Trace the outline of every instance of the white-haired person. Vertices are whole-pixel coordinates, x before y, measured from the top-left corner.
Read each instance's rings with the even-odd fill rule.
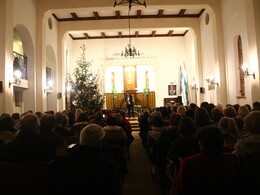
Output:
[[[58,182],[59,180],[58,189],[58,193],[71,194],[97,194],[101,195],[105,194],[111,195],[115,195],[119,194],[121,186],[120,185],[120,178],[118,166],[114,162],[107,154],[103,149],[102,144],[105,136],[105,132],[101,126],[95,124],[91,124],[83,128],[80,135],[80,141],[79,145],[73,152],[66,156],[56,161],[56,167],[58,175]]]

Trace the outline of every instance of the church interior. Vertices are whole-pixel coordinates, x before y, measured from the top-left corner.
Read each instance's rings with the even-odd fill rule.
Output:
[[[82,44],[86,46],[86,59],[92,63],[91,69],[99,74],[99,86],[102,93],[106,95],[106,101],[103,108],[116,108],[121,106],[122,94],[129,89],[135,93],[137,104],[143,107],[159,107],[172,100],[182,102],[185,106],[192,102],[198,104],[204,101],[216,104],[251,104],[259,99],[259,41],[259,1],[255,0],[220,0],[216,1],[210,0],[160,1],[155,0],[146,2],[146,6],[133,4],[130,11],[128,4],[114,6],[114,1],[86,1],[80,0],[70,1],[32,0],[1,0],[1,27],[0,46],[1,63],[0,84],[1,88],[0,97],[1,102],[0,111],[8,113],[22,113],[28,110],[39,111],[60,111],[68,108],[69,103],[67,98],[68,92],[67,87],[68,74],[72,74],[76,65],[76,61],[80,57]],[[15,71],[15,59],[19,59],[22,74]],[[137,50],[135,55],[125,55],[129,48]],[[116,92],[118,96],[115,103],[111,99]],[[183,77],[187,83],[184,87],[180,81]],[[188,96],[184,95],[182,88],[187,89]],[[149,91],[148,97],[143,96],[145,90]],[[174,87],[174,93],[170,93],[169,89]]]
[[[36,194],[143,195],[197,195],[207,194],[214,195],[251,195],[260,194],[260,32],[260,0],[0,0],[0,194]]]

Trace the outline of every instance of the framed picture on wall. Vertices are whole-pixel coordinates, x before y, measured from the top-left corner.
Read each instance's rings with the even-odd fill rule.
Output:
[[[171,96],[176,96],[177,95],[176,86],[177,85],[168,85],[168,95]]]

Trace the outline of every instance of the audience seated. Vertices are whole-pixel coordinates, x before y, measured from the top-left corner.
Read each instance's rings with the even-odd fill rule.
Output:
[[[253,108],[252,111],[260,111],[260,102],[259,101],[255,101],[253,104]]]
[[[208,102],[202,102],[200,106],[200,108],[204,108],[208,113],[210,116],[211,110],[210,112],[210,107]]]
[[[222,117],[220,121],[218,126],[220,129],[222,133],[224,141],[224,151],[227,152],[232,152],[234,150],[234,146],[236,143],[239,136],[238,135],[238,129],[236,123],[234,119],[229,117]]]
[[[64,114],[60,113],[62,112],[57,112],[56,114],[55,112],[56,126],[55,133],[60,134],[58,135],[65,136],[63,137],[69,136],[71,135],[70,130],[68,127],[69,123],[68,125],[68,117]]]
[[[147,149],[152,165],[152,174],[154,181],[160,181],[161,189],[168,190],[172,187],[171,194],[177,195],[202,194],[208,195],[260,194],[260,113],[260,102],[254,102],[252,112],[249,105],[240,106],[228,104],[223,112],[221,103],[215,106],[204,101],[199,109],[194,103],[187,107],[178,104],[167,107],[154,108],[150,115],[147,109],[139,115],[138,119],[143,146]],[[2,114],[0,118],[0,159],[6,163],[15,162],[17,166],[21,162],[30,162],[45,161],[56,159],[54,170],[55,176],[51,175],[52,180],[57,180],[55,194],[120,194],[121,184],[124,180],[124,176],[127,172],[127,152],[133,140],[131,124],[125,117],[125,113],[119,110],[108,110],[105,117],[100,109],[83,111],[79,109],[70,112],[45,114],[38,111],[38,117],[31,111],[22,114],[20,119],[15,115],[17,125],[9,114]],[[64,143],[76,143],[75,147],[69,151]],[[59,156],[55,155],[56,151],[62,151]],[[71,132],[68,126],[72,126]]]
[[[240,187],[243,194],[252,195],[260,194],[260,190],[259,185],[260,187],[260,153],[260,111],[253,111],[248,114],[244,120],[245,129],[248,133],[248,134],[240,138],[235,146],[235,150],[234,153],[237,154],[240,160],[240,168],[241,182]]]
[[[69,111],[67,115],[69,119],[69,127],[72,127],[74,125],[75,121],[75,114],[71,111]]]
[[[12,141],[6,144],[3,149],[3,160],[6,161],[20,162],[23,161],[43,161],[50,160],[54,159],[55,155],[55,148],[51,146],[48,142],[44,141],[38,134],[39,133],[40,123],[39,119],[36,115],[32,114],[26,114],[20,121],[18,127],[19,132],[16,138]]]
[[[175,165],[177,172],[179,168],[179,160],[192,155],[196,154],[200,152],[199,142],[195,136],[196,130],[194,121],[188,117],[183,117],[180,121],[178,128],[181,135],[179,138],[172,142],[167,156],[168,160],[170,160],[170,163],[174,163],[174,167]]]
[[[91,124],[97,124],[103,127],[105,127],[107,124],[103,116],[103,113],[101,111],[97,111],[95,114],[95,117],[92,119],[90,121]]]
[[[0,140],[1,140],[5,143],[7,143],[13,140],[14,138],[15,140],[16,135],[16,133],[15,135],[16,130],[14,126],[15,125],[14,123],[14,119],[13,121],[12,117],[8,116],[3,116],[5,117],[0,117]]]
[[[134,141],[134,137],[132,135],[132,129],[131,124],[127,118],[126,120],[126,113],[124,111],[120,111],[120,113],[122,117],[122,123],[125,124],[126,128],[126,131],[125,132],[127,136],[128,140],[128,144],[130,147],[130,144]]]
[[[245,104],[244,106],[240,106],[238,110],[238,117],[242,119],[243,121],[245,117],[249,114],[249,110],[247,106]]]
[[[127,137],[122,127],[118,126],[118,123],[116,117],[112,116],[109,116],[107,120],[107,126],[104,127],[105,135],[105,140],[121,140],[125,142],[126,144],[127,138]]]
[[[224,115],[225,117],[229,117],[233,118],[237,117],[237,112],[233,106],[227,106],[224,110]]]
[[[148,138],[150,138],[155,141],[157,141],[159,138],[162,132],[167,130],[167,126],[166,126],[164,121],[160,113],[161,112],[153,112],[151,117],[149,121],[150,128],[148,132]]]
[[[248,130],[248,134],[243,137],[241,137],[235,145],[235,149],[234,153],[241,155],[248,155],[258,153],[260,153],[260,111],[251,111],[247,116],[244,121],[245,129],[247,132]]]
[[[158,140],[157,145],[159,161],[163,163],[162,167],[165,167],[166,163],[166,157],[171,145],[171,143],[180,137],[180,133],[178,128],[179,124],[180,121],[182,117],[180,114],[172,113],[171,117],[169,122],[170,124],[167,131],[163,131],[160,136]]]
[[[172,189],[171,194],[198,195],[211,195],[236,194],[238,186],[237,187],[238,167],[239,163],[235,155],[228,153],[223,153],[223,140],[221,132],[217,127],[211,126],[203,127],[199,133],[198,137],[202,153],[185,158],[181,162],[180,170],[174,181],[174,185]]]
[[[126,144],[128,148],[133,141],[133,137],[131,133],[132,133],[131,130],[131,126],[129,122],[129,120],[127,124],[127,122],[123,122],[123,118],[121,114],[120,113],[116,113],[115,116],[117,120],[117,125],[121,127],[124,131],[127,137],[127,141]],[[128,126],[130,125],[130,127]]]
[[[217,107],[216,107],[212,109],[211,112],[211,118],[213,122],[213,124],[218,125],[219,122],[222,117],[224,116],[223,111],[224,110],[222,110]]]
[[[186,112],[186,107],[182,105],[181,105],[177,107],[177,113],[181,115],[181,116],[185,116]]]
[[[44,140],[55,147],[58,145],[63,145],[64,143],[62,136],[54,132],[56,128],[56,120],[54,115],[50,114],[44,114],[40,119],[40,131],[39,136]]]
[[[85,113],[80,113],[78,116],[76,121],[78,122],[74,123],[72,127],[71,128],[71,134],[74,136],[79,136],[82,129],[89,124],[88,118],[87,117]]]
[[[121,188],[119,171],[118,167],[102,148],[102,144],[105,136],[105,132],[101,126],[95,124],[91,124],[83,128],[81,132],[80,137],[80,144],[77,149],[67,156],[57,160],[56,165],[57,172],[58,190],[58,194],[78,194],[101,195],[115,195],[119,194]]]
[[[146,147],[147,145],[147,139],[149,127],[148,119],[149,117],[149,112],[146,110],[142,112],[138,118],[138,121],[140,130],[139,135],[141,138],[143,146]]]
[[[196,133],[197,135],[200,129],[201,128],[205,126],[211,125],[212,123],[211,119],[210,121],[210,116],[207,110],[204,107],[200,108],[199,108],[196,110],[194,119],[196,126]]]

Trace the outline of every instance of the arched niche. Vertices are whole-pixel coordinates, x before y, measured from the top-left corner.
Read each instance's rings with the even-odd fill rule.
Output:
[[[14,111],[21,112],[19,113],[26,111],[31,110],[35,111],[36,106],[35,83],[35,73],[36,69],[35,62],[35,49],[33,42],[32,37],[27,27],[22,24],[17,24],[14,28],[14,45],[18,45],[17,46],[17,47],[13,49],[18,51],[15,51],[21,53],[22,55],[27,56],[27,72],[28,88],[26,89],[22,88],[14,87]],[[21,106],[18,105],[19,101]],[[18,94],[19,97],[15,96]],[[18,44],[19,44],[21,45],[19,47]],[[18,103],[17,100],[16,98],[18,98]]]

